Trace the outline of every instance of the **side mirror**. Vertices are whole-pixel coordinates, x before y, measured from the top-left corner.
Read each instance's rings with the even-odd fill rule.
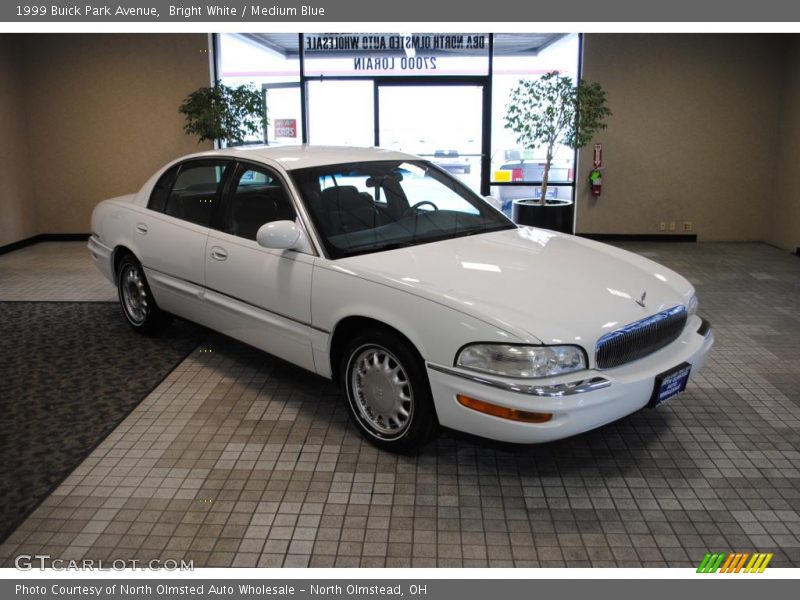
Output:
[[[262,247],[274,249],[292,249],[297,247],[302,237],[302,230],[294,221],[286,220],[280,220],[267,223],[261,226],[258,230],[256,236],[257,243]]]

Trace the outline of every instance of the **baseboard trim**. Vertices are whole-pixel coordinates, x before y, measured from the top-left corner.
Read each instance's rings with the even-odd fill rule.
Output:
[[[577,236],[598,241],[608,242],[613,241],[636,241],[659,242],[697,242],[697,234],[604,234],[578,233]]]
[[[0,255],[8,253],[40,242],[63,241],[85,241],[90,237],[90,233],[74,233],[72,234],[40,234],[2,246],[0,246]]]

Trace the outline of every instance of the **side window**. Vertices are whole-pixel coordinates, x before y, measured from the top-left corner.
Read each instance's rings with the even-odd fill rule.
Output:
[[[228,161],[201,160],[183,163],[180,167],[167,199],[164,212],[171,216],[204,226],[210,226],[214,211],[219,201],[220,185],[230,164]]]
[[[224,226],[226,232],[246,239],[255,240],[258,229],[266,223],[279,220],[295,220],[296,214],[288,193],[279,178],[268,169],[246,165],[240,165],[234,178]]]
[[[164,213],[166,202],[168,197],[180,165],[175,165],[164,173],[159,179],[153,189],[148,204],[148,208],[155,211]]]

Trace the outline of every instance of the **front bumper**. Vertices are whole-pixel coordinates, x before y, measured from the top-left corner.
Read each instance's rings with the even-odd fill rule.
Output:
[[[446,427],[496,440],[520,443],[540,443],[564,438],[599,427],[635,412],[647,404],[653,392],[656,376],[684,362],[692,364],[692,377],[700,370],[715,339],[706,321],[694,315],[689,320],[680,338],[671,344],[644,358],[613,369],[587,371],[535,382],[516,379],[492,377],[457,368],[427,363],[428,375],[439,422]],[[552,419],[544,423],[526,423],[493,416],[467,408],[456,400],[459,393],[498,406],[529,412],[552,413]]]

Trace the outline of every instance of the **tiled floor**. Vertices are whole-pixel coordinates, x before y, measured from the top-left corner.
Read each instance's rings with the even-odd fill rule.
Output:
[[[706,368],[691,381],[687,393],[656,410],[643,411],[594,432],[552,444],[525,447],[496,444],[449,432],[414,458],[382,453],[361,440],[349,423],[336,389],[328,382],[214,334],[170,375],[0,548],[0,564],[9,564],[15,555],[41,553],[60,558],[194,559],[196,566],[696,566],[707,550],[775,552],[773,566],[800,566],[800,259],[762,244],[629,244],[631,249],[682,271],[695,283],[701,298],[701,313],[712,321],[718,342]]]
[[[103,277],[94,265],[84,242],[45,242],[23,248],[0,256],[0,301],[117,301],[117,294],[114,286]]]
[[[127,415],[207,336],[208,330],[181,320],[176,320],[167,336],[152,337],[139,335],[127,325],[118,303],[100,302],[0,302],[0,380],[2,384],[0,399],[0,540],[4,540],[27,514],[46,498]]]

